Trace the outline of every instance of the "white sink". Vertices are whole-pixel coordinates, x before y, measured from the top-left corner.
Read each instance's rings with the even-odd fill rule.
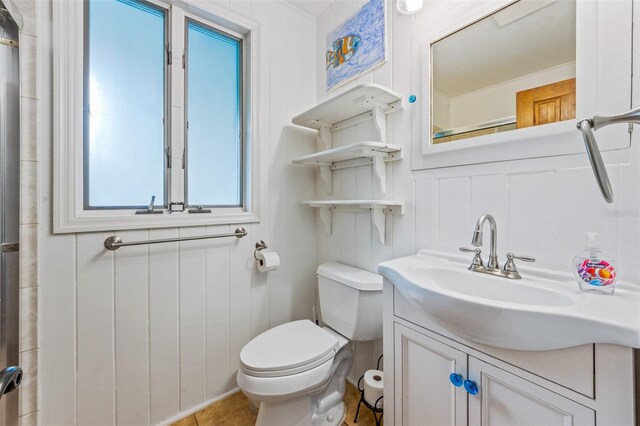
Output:
[[[523,278],[518,280],[499,277],[467,270],[470,258],[431,252],[422,250],[418,254],[381,263],[378,269],[379,273],[389,280],[408,299],[412,301],[434,322],[454,334],[478,343],[499,347],[522,350],[551,350],[591,343],[609,343],[638,348],[640,344],[640,286],[626,283],[617,284],[614,296],[580,293],[577,284],[569,274],[561,274],[518,266]]]

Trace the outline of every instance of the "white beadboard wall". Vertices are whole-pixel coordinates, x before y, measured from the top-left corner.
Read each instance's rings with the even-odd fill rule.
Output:
[[[314,171],[290,165],[293,158],[314,152],[315,136],[290,125],[290,118],[315,103],[316,62],[315,58],[316,20],[279,1],[217,1],[216,3],[261,23],[260,128],[261,223],[245,225],[249,235],[242,239],[221,239],[123,248],[114,253],[103,249],[103,239],[115,233],[126,241],[229,232],[237,226],[219,226],[58,235],[51,234],[52,143],[49,131],[43,136],[41,185],[40,270],[40,423],[44,425],[133,425],[154,424],[185,412],[235,388],[240,349],[253,337],[271,327],[291,320],[311,317],[316,298],[316,235],[314,212],[299,202],[315,188]],[[252,257],[255,241],[262,239],[281,254],[282,268],[267,275],[258,273]],[[51,52],[51,2],[38,2],[43,11],[40,26],[43,52]],[[51,62],[42,64],[44,104],[51,105]],[[50,110],[44,116],[44,129],[51,128]]]
[[[333,235],[327,236],[318,228],[318,257],[320,262],[336,260],[373,271],[381,261],[412,254],[422,247],[454,253],[461,246],[469,244],[477,218],[486,211],[496,216],[499,238],[498,247],[501,263],[508,251],[536,256],[538,267],[567,271],[573,256],[583,248],[583,232],[593,230],[602,233],[602,246],[618,260],[622,279],[640,284],[640,166],[640,140],[637,126],[633,138],[632,149],[604,154],[616,196],[615,204],[606,204],[601,197],[585,155],[578,155],[416,171],[411,170],[411,145],[418,116],[412,116],[411,105],[406,102],[404,110],[388,116],[388,135],[390,143],[404,146],[405,159],[388,164],[388,193],[381,193],[369,166],[333,171],[333,195],[328,196],[321,185],[316,186],[316,197],[324,199],[353,199],[378,198],[405,201],[405,214],[387,219],[388,245],[381,245],[375,237],[369,213],[333,213]],[[421,95],[417,81],[422,59],[416,56],[415,44],[425,38],[444,10],[451,7],[474,7],[482,4],[472,1],[466,4],[474,6],[458,6],[460,2],[427,1],[425,9],[416,15],[402,15],[395,10],[395,2],[388,1],[389,60],[386,64],[329,93],[325,91],[324,63],[318,65],[318,100],[323,101],[362,82],[374,82],[391,88],[407,97],[411,94]],[[338,0],[318,18],[318,56],[323,57],[326,47],[326,34],[362,6],[366,0]],[[375,362],[383,350],[380,342],[355,344],[356,360],[349,377],[356,381],[366,369],[375,368]],[[338,146],[364,140],[375,135],[372,124],[365,123],[334,134],[334,144]],[[636,62],[640,56],[640,37],[635,33]],[[639,80],[636,76],[634,99],[638,99]]]

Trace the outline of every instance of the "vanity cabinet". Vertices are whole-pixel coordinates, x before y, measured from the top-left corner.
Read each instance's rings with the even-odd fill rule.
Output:
[[[589,345],[550,351],[516,351],[478,344],[452,334],[431,321],[419,307],[408,300],[385,278],[384,289],[384,317],[385,424],[400,426],[458,426],[469,425],[496,426],[611,425],[618,426],[635,425],[633,374],[628,373],[634,369],[632,349],[614,345]],[[469,381],[468,385],[455,386],[450,378],[452,374],[460,375],[461,382]]]
[[[532,426],[539,425],[554,426],[577,425],[595,425],[595,415],[594,411],[580,404],[492,365],[470,356],[468,360],[469,370],[468,377],[476,383],[481,391],[477,395],[468,395],[469,425],[493,426],[498,425],[513,425]]]
[[[503,425],[543,425],[547,426],[580,425],[595,425],[595,416],[593,410],[456,349],[400,324],[395,324],[395,366],[396,388],[394,404],[396,408],[396,425],[443,425],[462,426],[467,424],[488,426]],[[458,375],[462,380],[469,380],[471,393],[463,385],[455,386],[450,379],[450,374]]]
[[[462,426],[467,424],[467,393],[464,387],[454,387],[449,380],[450,374],[458,374],[467,377],[467,354],[396,323],[395,334],[395,371],[400,380],[396,380],[395,406],[399,408],[396,414],[397,424],[408,425],[449,425]]]

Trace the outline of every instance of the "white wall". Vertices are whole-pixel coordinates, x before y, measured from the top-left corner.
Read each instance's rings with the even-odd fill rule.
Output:
[[[433,110],[432,115],[433,125],[435,130],[442,130],[451,128],[451,98],[442,92],[434,88],[433,91]]]
[[[487,211],[497,218],[499,258],[502,262],[507,251],[536,256],[536,267],[568,271],[571,259],[583,246],[583,231],[595,230],[603,234],[603,247],[619,260],[619,268],[623,279],[640,284],[640,271],[637,266],[640,250],[640,141],[636,127],[632,149],[604,154],[616,195],[615,204],[606,204],[600,195],[585,155],[504,162],[418,171],[411,171],[411,145],[416,135],[412,128],[420,129],[419,118],[407,102],[404,110],[390,115],[388,121],[389,142],[404,146],[405,159],[388,164],[390,191],[383,195],[377,188],[369,166],[334,171],[334,198],[378,198],[405,201],[405,214],[388,219],[389,245],[381,246],[373,235],[369,214],[333,213],[333,235],[327,236],[318,231],[318,261],[336,260],[374,271],[378,263],[393,258],[413,254],[421,247],[455,253],[460,246],[469,245],[477,218]],[[447,8],[458,7],[457,11],[463,15],[462,8],[483,7],[486,2],[426,2],[425,9],[416,15],[400,15],[395,8],[395,2],[388,1],[390,59],[385,65],[330,93],[325,92],[323,68],[318,66],[318,99],[324,99],[362,82],[375,82],[389,87],[405,96],[416,94],[420,103],[420,73],[422,62],[417,46],[437,24],[439,17]],[[337,1],[318,20],[318,51],[323,53],[325,34],[351,14],[363,1]],[[381,350],[379,344],[357,343],[356,348],[356,363],[349,376],[356,379],[368,368],[372,368]],[[337,145],[365,139],[374,133],[369,123],[334,134]],[[316,195],[329,198],[318,185]],[[640,46],[636,33],[636,49]]]
[[[354,213],[334,212],[332,222],[332,235],[327,237],[318,225],[318,263],[330,261],[338,261],[371,271],[375,271],[378,263],[383,260],[395,257],[392,245],[380,245],[372,227],[370,213]],[[345,169],[333,172],[333,195],[328,196],[323,185],[317,185],[314,199],[369,199],[382,198],[395,199],[391,188],[387,198],[381,194],[370,166]],[[325,52],[326,34],[353,14],[368,1],[364,0],[337,0],[329,9],[318,18],[317,45],[318,52]],[[375,82],[388,87],[392,86],[392,77],[391,62],[386,64],[329,93],[325,91],[325,71],[321,63],[318,67],[318,101],[322,101],[364,82]],[[355,357],[354,364],[348,377],[355,382],[368,368],[375,368],[375,364],[382,351],[382,340],[373,342],[352,342]],[[371,123],[363,123],[333,134],[333,146],[341,146],[360,141],[376,140],[376,133]],[[390,166],[389,171],[393,173],[395,166]],[[389,13],[388,24],[393,24]],[[401,163],[408,164],[406,159]]]
[[[314,171],[290,165],[293,158],[313,152],[315,138],[307,132],[289,126],[290,118],[315,103],[315,49],[315,20],[278,1],[230,1],[215,2],[261,23],[260,127],[261,223],[246,225],[248,236],[240,240],[225,239],[122,248],[116,252],[105,252],[102,240],[115,233],[127,241],[234,231],[235,226],[220,226],[58,235],[51,235],[52,153],[50,108],[43,112],[41,158],[40,263],[40,424],[48,425],[96,424],[153,424],[195,407],[236,387],[235,374],[239,364],[239,350],[254,336],[275,325],[295,319],[310,318],[316,295],[315,213],[299,203],[315,184]],[[51,35],[51,2],[38,2],[41,9],[41,49],[46,59],[41,68],[43,84],[40,89],[45,105],[51,105]],[[262,239],[281,254],[282,268],[267,275],[257,273],[252,257],[255,241]]]

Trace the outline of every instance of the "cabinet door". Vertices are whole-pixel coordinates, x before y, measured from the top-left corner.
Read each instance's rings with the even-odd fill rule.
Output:
[[[475,382],[480,390],[476,395],[469,395],[469,425],[496,426],[536,426],[543,425],[548,426],[595,425],[595,415],[594,411],[573,401],[503,370],[469,356],[469,379]]]
[[[449,375],[456,372],[466,378],[467,354],[425,336],[401,325],[395,323],[395,402],[395,424],[410,426],[464,426],[467,422],[467,394],[463,387],[456,387],[451,384]]]

